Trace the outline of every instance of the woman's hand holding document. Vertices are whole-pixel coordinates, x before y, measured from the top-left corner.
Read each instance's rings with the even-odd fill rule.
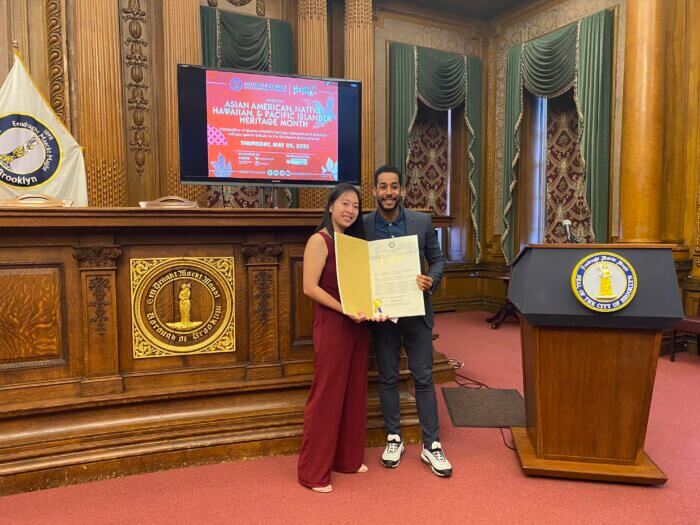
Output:
[[[417,235],[369,241],[335,233],[335,244],[339,292],[344,313],[355,312],[365,312],[368,318],[379,321],[396,318],[425,315],[423,292],[418,285],[417,278],[421,273]]]

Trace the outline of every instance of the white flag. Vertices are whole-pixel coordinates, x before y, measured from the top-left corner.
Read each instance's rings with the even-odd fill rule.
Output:
[[[14,64],[0,90],[0,200],[30,193],[42,193],[59,199],[70,200],[77,206],[87,206],[87,185],[82,149],[37,89],[19,57],[15,55]]]

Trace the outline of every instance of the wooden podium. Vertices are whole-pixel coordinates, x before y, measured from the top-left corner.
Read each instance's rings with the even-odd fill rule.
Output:
[[[648,245],[529,245],[515,261],[509,289],[509,298],[521,313],[521,335],[526,416],[526,427],[512,430],[524,474],[646,484],[662,484],[668,479],[643,450],[655,375],[663,329],[671,328],[683,314],[670,246]],[[580,297],[588,297],[576,285],[576,270],[583,258],[601,252],[608,252],[620,257],[633,268],[636,279],[635,292],[630,302],[616,311],[599,312],[584,306]],[[626,282],[632,288],[631,276]]]

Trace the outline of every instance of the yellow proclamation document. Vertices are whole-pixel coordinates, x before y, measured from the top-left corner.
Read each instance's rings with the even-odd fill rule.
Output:
[[[391,318],[425,315],[423,293],[418,287],[415,277],[421,273],[417,235],[371,241],[367,241],[336,233],[335,243],[338,284],[344,313],[356,313],[361,310],[368,317],[378,314],[387,315]]]

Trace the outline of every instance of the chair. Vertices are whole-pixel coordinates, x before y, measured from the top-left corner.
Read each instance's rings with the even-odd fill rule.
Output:
[[[681,332],[681,335],[684,348],[687,348],[686,338],[686,334],[691,334],[695,335],[698,347],[700,350],[700,315],[692,317],[687,317],[678,322],[674,327],[671,344],[670,357],[670,361],[675,361],[675,352],[677,332]]]
[[[53,208],[72,207],[73,201],[71,200],[59,199],[43,194],[24,194],[8,199],[0,200],[0,207],[13,207],[36,208]]]
[[[198,203],[178,196],[167,196],[151,201],[140,201],[138,205],[142,208],[152,208],[165,209],[163,208],[171,209],[175,208],[186,209],[198,208],[199,207]]]

